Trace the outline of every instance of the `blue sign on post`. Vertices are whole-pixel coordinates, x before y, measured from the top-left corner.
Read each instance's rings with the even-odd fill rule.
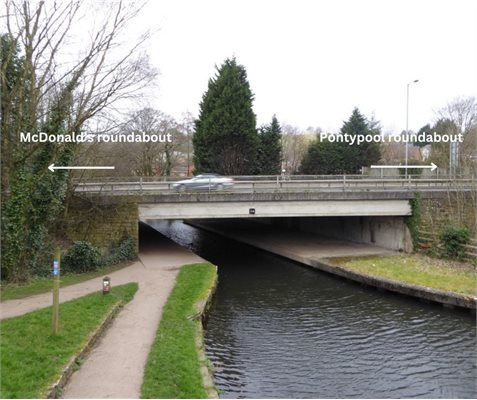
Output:
[[[53,266],[52,275],[55,277],[59,275],[59,264],[57,260],[56,259],[53,263]]]

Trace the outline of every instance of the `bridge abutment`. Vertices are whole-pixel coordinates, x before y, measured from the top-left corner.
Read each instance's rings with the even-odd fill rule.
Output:
[[[137,203],[123,202],[116,204],[111,204],[103,205],[77,198],[69,205],[66,224],[65,228],[68,238],[73,241],[87,241],[104,250],[108,250],[112,245],[122,241],[127,238],[133,239],[137,253],[138,249],[138,232],[139,216]]]
[[[412,252],[413,248],[411,235],[403,216],[350,216],[346,217],[329,217],[267,218],[260,221],[264,223],[328,237],[333,238],[346,240],[358,243],[370,244],[392,250],[408,252]]]

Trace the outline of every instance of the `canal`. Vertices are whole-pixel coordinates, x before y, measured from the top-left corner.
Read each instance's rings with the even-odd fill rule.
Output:
[[[476,336],[475,317],[466,311],[446,309],[438,305],[422,303],[417,300],[360,286],[201,230],[186,225],[179,221],[156,221],[150,223],[155,229],[219,266],[219,285],[211,310],[205,337],[207,355],[214,365],[214,378],[222,398],[432,398],[477,398]]]

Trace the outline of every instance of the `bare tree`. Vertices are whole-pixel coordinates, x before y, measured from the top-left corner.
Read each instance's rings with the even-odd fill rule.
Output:
[[[187,136],[183,130],[183,125],[176,122],[174,118],[158,110],[150,108],[145,108],[129,115],[126,121],[120,124],[110,135],[115,136],[134,134],[144,134],[150,137],[154,136],[162,140],[132,143],[126,142],[114,144],[109,143],[96,146],[94,152],[89,152],[90,156],[95,157],[95,162],[115,165],[115,175],[128,176],[169,176],[186,172],[187,142]],[[169,133],[171,141],[164,140]]]
[[[2,217],[2,278],[17,280],[27,279],[31,271],[41,270],[46,265],[41,258],[46,255],[45,244],[47,235],[53,230],[66,200],[69,176],[66,171],[58,171],[53,174],[46,170],[49,164],[55,162],[66,164],[72,161],[80,146],[74,142],[21,143],[20,132],[44,132],[56,136],[88,131],[92,120],[101,118],[120,104],[136,98],[142,90],[150,85],[156,74],[141,47],[150,35],[146,33],[134,39],[123,40],[141,8],[134,3],[119,1],[101,4],[91,1],[73,0],[65,2],[41,1],[5,0],[5,15],[2,21],[0,80],[1,90],[1,133]],[[86,15],[89,19],[91,28],[88,36],[86,24],[81,18]],[[73,42],[75,30],[81,30],[81,39]]]
[[[131,167],[135,175],[144,176],[149,176],[160,175],[164,167],[163,163],[162,155],[164,148],[164,144],[157,142],[148,142],[144,143],[132,143],[121,144],[123,164],[125,160]],[[133,114],[128,122],[126,122],[119,132],[126,132],[124,133],[141,132],[150,135],[162,133],[166,129],[163,116],[158,112],[150,108],[145,108]]]
[[[455,98],[444,107],[436,112],[437,117],[436,126],[440,124],[446,126],[446,133],[454,135],[461,133],[464,137],[463,143],[457,144],[458,152],[458,170],[462,173],[477,173],[477,100],[474,96],[464,97],[460,96]],[[453,151],[449,147],[449,145],[442,144],[434,144],[432,150],[435,160],[439,159],[442,165],[449,165],[449,153]]]
[[[193,147],[192,138],[194,133],[195,119],[191,112],[187,112],[182,113],[182,118],[179,124],[179,129],[184,135],[185,142],[184,147],[182,151],[186,153],[186,175],[188,176],[192,173]]]
[[[148,31],[129,44],[121,43],[122,37],[142,7],[116,0],[103,6],[95,14],[94,29],[83,46],[71,44],[71,36],[77,22],[95,3],[76,0],[65,2],[32,2],[16,0],[5,0],[6,17],[2,29],[6,31],[4,41],[8,43],[8,49],[2,55],[1,78],[3,99],[2,106],[2,183],[8,187],[9,170],[16,164],[25,162],[38,152],[42,143],[20,144],[18,138],[20,132],[35,132],[43,126],[54,103],[62,93],[69,92],[69,116],[64,125],[66,134],[86,129],[89,120],[111,110],[118,102],[136,98],[143,88],[149,86],[157,74],[149,65],[147,57],[141,48],[149,36]],[[15,56],[20,59],[21,67],[15,80],[10,79],[8,71]],[[76,49],[71,56],[71,48]],[[19,155],[15,160],[13,154]]]
[[[282,165],[286,172],[292,174],[297,173],[298,170],[310,144],[315,136],[315,133],[311,133],[303,134],[298,128],[288,125],[282,125],[282,150],[283,158]]]
[[[476,177],[477,173],[477,124],[472,127],[466,129],[466,133],[464,137],[464,140],[460,147],[460,159],[461,169],[464,173],[471,174]]]
[[[472,96],[468,97],[457,97],[454,99],[444,107],[437,111],[438,119],[449,120],[454,123],[461,133],[466,134],[473,128],[477,127],[477,101],[475,97]]]

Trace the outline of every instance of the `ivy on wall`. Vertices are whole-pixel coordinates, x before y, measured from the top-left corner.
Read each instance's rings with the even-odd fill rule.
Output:
[[[411,216],[406,217],[406,223],[409,229],[411,236],[414,248],[418,247],[419,241],[419,228],[421,221],[421,196],[417,191],[414,195],[414,198],[410,200],[411,212]]]

